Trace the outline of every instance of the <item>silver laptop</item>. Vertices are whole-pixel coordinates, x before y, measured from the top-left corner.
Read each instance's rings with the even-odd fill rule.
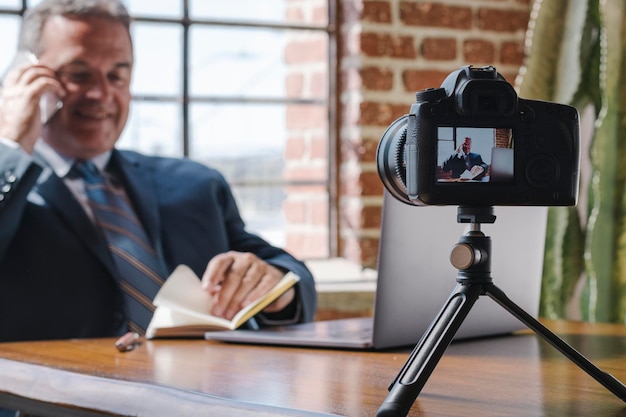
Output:
[[[449,261],[450,251],[467,229],[467,225],[457,223],[457,206],[413,207],[400,202],[385,192],[384,199],[378,262],[378,277],[373,317],[322,321],[275,328],[211,332],[206,334],[207,339],[244,343],[376,350],[415,345],[455,288],[457,271]],[[480,229],[492,239],[492,275],[495,283],[517,304],[535,317],[538,310],[547,209],[543,207],[495,207],[496,220],[495,224],[483,224]],[[524,328],[522,323],[488,297],[481,296],[455,335],[455,340],[504,334]]]
[[[493,148],[491,158],[491,167],[490,180],[491,182],[512,183],[514,179],[514,173],[513,169],[514,165],[514,149],[510,148]]]

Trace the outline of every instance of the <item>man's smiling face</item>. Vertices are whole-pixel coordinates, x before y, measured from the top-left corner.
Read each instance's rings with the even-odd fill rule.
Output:
[[[70,157],[88,159],[113,148],[122,133],[128,117],[131,96],[130,86],[133,58],[132,45],[128,31],[121,23],[101,17],[92,17],[84,19],[57,16],[49,18],[44,27],[42,37],[45,41],[39,63],[54,70],[66,91],[62,109],[43,128],[43,138],[60,153]]]

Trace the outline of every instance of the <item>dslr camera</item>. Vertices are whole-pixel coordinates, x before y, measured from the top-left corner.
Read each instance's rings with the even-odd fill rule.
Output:
[[[416,93],[416,101],[411,107],[409,113],[394,121],[383,134],[377,148],[377,166],[379,175],[385,187],[396,199],[411,205],[510,206],[561,206],[576,205],[579,177],[579,115],[574,107],[550,102],[518,98],[514,89],[493,66],[481,67],[466,66],[449,74],[439,88],[430,88]]]

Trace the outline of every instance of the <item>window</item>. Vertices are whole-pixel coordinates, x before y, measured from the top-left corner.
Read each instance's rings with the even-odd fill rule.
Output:
[[[334,148],[331,86],[334,64],[334,39],[331,0],[124,0],[134,18],[133,31],[136,60],[132,89],[133,95],[130,118],[117,146],[156,155],[186,157],[219,169],[230,183],[243,216],[250,230],[304,258],[322,258],[333,255],[332,212],[334,197],[330,148]],[[0,0],[0,35],[5,46],[15,47],[21,11],[36,4],[41,0]],[[0,65],[4,69],[11,57],[1,55]]]

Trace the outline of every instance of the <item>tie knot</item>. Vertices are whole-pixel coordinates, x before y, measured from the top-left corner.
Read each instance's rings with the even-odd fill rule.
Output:
[[[82,178],[88,182],[101,181],[102,178],[95,164],[91,161],[77,160],[74,164],[72,171],[75,175]]]

